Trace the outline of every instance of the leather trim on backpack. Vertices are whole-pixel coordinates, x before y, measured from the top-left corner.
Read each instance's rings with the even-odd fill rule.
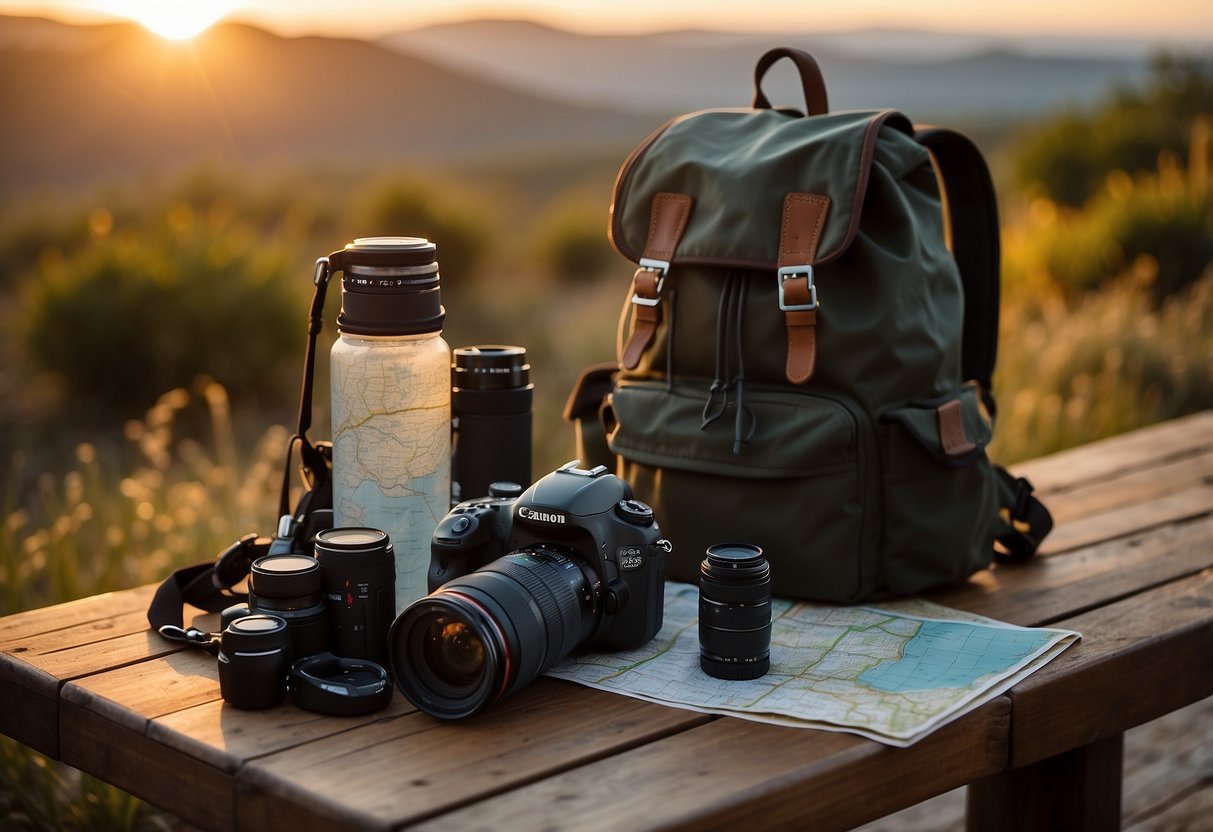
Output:
[[[634,307],[633,328],[619,361],[626,369],[634,369],[651,343],[662,320],[661,294],[662,284],[678,244],[686,228],[694,200],[686,194],[662,192],[653,196],[647,241],[640,265],[633,277],[632,302]]]
[[[815,366],[816,350],[817,298],[812,271],[830,203],[828,196],[792,192],[785,196],[780,233],[778,264],[781,296],[784,300],[787,341],[786,377],[792,384],[803,384],[811,378]],[[783,270],[807,267],[805,271],[786,275]]]

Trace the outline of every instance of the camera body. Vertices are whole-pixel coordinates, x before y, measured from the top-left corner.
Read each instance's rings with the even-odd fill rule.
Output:
[[[641,647],[655,636],[662,626],[665,556],[670,550],[649,506],[633,499],[629,485],[600,466],[590,471],[578,469],[576,460],[543,477],[520,496],[490,496],[460,503],[440,522],[432,537],[429,588],[431,592],[510,553],[554,550],[574,561],[584,576],[583,618],[591,629],[580,646],[608,651]]]

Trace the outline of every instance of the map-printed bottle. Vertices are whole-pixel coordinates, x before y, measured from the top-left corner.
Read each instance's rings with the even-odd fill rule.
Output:
[[[385,530],[394,546],[396,563],[396,611],[426,594],[431,534],[450,506],[450,348],[440,335],[444,317],[435,243],[414,237],[359,238],[329,258],[331,271],[343,271],[342,308],[337,321],[339,336],[331,351],[334,522],[338,526],[362,526]]]

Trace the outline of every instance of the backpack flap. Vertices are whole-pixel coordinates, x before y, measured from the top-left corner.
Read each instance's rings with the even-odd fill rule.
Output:
[[[637,264],[648,259],[649,241],[673,199],[680,198],[695,207],[668,260],[672,267],[695,266],[756,271],[768,273],[788,328],[787,380],[801,385],[811,377],[817,294],[828,305],[829,290],[813,270],[842,259],[859,233],[873,170],[894,181],[907,171],[931,164],[927,151],[913,139],[911,122],[895,111],[850,112],[806,117],[792,111],[767,109],[706,110],[675,118],[654,134],[626,160],[617,177],[611,207],[610,237],[617,250]],[[633,370],[653,337],[631,338],[620,359],[624,367]],[[654,311],[637,308],[634,326],[647,334]]]

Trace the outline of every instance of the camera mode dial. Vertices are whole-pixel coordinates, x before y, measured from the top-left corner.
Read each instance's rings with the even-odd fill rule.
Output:
[[[618,502],[615,507],[615,514],[623,520],[634,525],[645,527],[652,526],[655,521],[653,512],[650,506],[640,501],[632,499],[626,499]]]

